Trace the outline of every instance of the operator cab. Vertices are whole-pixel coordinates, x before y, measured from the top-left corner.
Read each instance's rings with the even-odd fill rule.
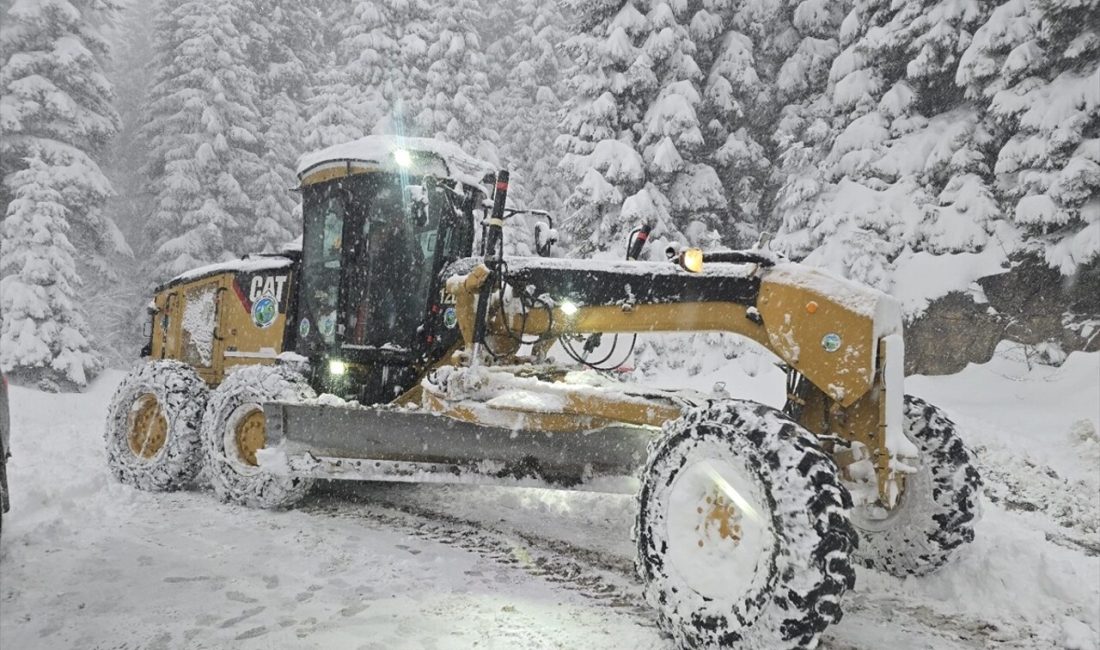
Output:
[[[486,195],[481,182],[492,179],[492,166],[467,156],[452,145],[429,139],[372,136],[303,157],[299,169],[304,225],[296,330],[296,352],[312,360],[312,383],[317,390],[368,403],[387,402],[409,388],[422,368],[438,360],[457,342],[459,334],[443,294],[442,270],[449,264],[472,254],[474,242],[474,209],[481,206]]]

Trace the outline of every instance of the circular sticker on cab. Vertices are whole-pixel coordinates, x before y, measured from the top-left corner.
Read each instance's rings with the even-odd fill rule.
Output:
[[[333,311],[328,314],[320,318],[318,324],[318,329],[322,336],[329,340],[334,335],[336,326],[336,312]]]
[[[265,295],[256,300],[252,305],[251,316],[253,323],[261,329],[265,329],[273,325],[279,314],[278,303],[274,297],[270,295]]]
[[[304,338],[308,336],[311,330],[311,321],[307,318],[303,318],[300,322],[298,328],[298,333],[301,338]]]
[[[447,307],[443,314],[443,324],[448,329],[453,329],[457,324],[457,313],[455,307]]]

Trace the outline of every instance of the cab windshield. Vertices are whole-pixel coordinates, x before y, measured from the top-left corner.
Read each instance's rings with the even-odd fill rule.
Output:
[[[303,269],[299,334],[307,342],[329,348],[339,342],[343,348],[411,348],[416,336],[416,328],[426,311],[440,217],[437,210],[429,210],[418,178],[375,171],[305,188],[304,206]]]

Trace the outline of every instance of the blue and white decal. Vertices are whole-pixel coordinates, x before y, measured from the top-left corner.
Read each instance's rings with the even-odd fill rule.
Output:
[[[251,316],[253,322],[258,328],[265,329],[273,325],[279,314],[279,304],[277,298],[272,295],[262,295],[252,303]]]

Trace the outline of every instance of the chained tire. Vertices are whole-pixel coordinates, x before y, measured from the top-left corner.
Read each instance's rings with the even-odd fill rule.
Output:
[[[296,402],[315,397],[315,393],[300,374],[281,366],[248,366],[235,371],[211,394],[203,419],[201,435],[205,460],[213,489],[222,501],[260,508],[288,508],[303,498],[313,484],[312,479],[273,473],[258,465],[256,453],[266,444],[266,427],[262,404],[275,401]]]
[[[689,410],[681,418],[667,424],[652,446],[643,472],[635,534],[638,552],[636,566],[648,602],[657,609],[659,625],[683,648],[783,649],[813,647],[824,628],[842,619],[841,598],[856,583],[851,557],[859,540],[849,521],[850,495],[840,482],[834,462],[805,430],[777,410],[752,402],[731,400]]]
[[[856,558],[866,566],[900,577],[926,575],[944,565],[961,546],[974,540],[974,527],[980,517],[980,494],[982,482],[970,452],[957,433],[955,424],[938,408],[918,398],[905,396],[905,434],[919,449],[919,464],[914,473],[908,475],[896,507],[883,517],[876,517],[869,507],[853,508],[852,518],[862,540]]]
[[[154,491],[173,491],[191,486],[201,467],[201,450],[199,428],[209,391],[194,369],[183,363],[171,360],[158,360],[145,363],[128,374],[119,385],[108,407],[105,431],[105,443],[109,470],[120,482],[140,489]]]

